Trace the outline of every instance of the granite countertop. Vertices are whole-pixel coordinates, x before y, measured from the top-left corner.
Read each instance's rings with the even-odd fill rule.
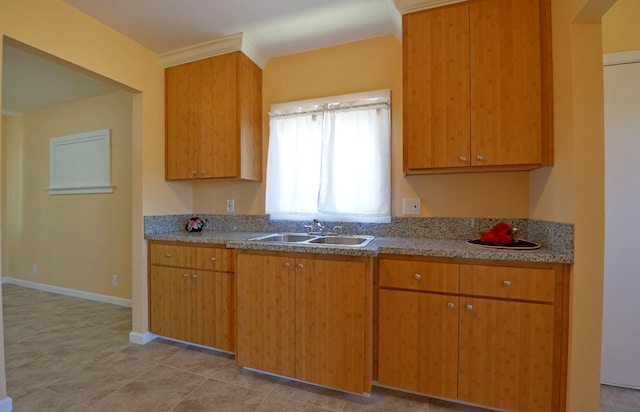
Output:
[[[265,250],[272,251],[356,256],[375,256],[381,254],[393,254],[419,256],[509,261],[524,262],[553,263],[573,263],[574,259],[572,255],[558,252],[545,247],[534,250],[510,250],[485,248],[467,244],[465,240],[455,239],[437,239],[406,237],[377,237],[364,247],[349,247],[333,245],[303,245],[276,243],[264,243],[247,240],[270,233],[244,232],[207,231],[195,233],[180,232],[145,235],[145,240],[172,241],[192,243],[223,244],[230,248],[239,249]]]

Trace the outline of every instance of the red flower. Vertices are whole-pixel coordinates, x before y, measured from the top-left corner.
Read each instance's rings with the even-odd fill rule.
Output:
[[[480,240],[484,243],[499,245],[509,245],[513,243],[513,238],[511,235],[511,229],[509,225],[503,222],[500,222],[495,225],[488,231],[481,233],[481,238]]]

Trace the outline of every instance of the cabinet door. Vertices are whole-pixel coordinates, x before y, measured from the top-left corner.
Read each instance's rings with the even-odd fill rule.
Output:
[[[165,69],[165,125],[166,129],[165,152],[165,176],[166,180],[189,179],[197,177],[199,173],[199,162],[197,148],[200,137],[200,121],[201,117],[200,110],[200,92],[199,79],[201,70],[199,61]]]
[[[540,13],[538,0],[484,0],[470,3],[470,61],[471,83],[471,161],[474,166],[541,164],[542,160],[542,123]]]
[[[460,297],[459,345],[459,378],[458,399],[502,409],[524,412],[551,411],[554,331],[554,313],[552,305],[505,301],[476,298],[464,298]]]
[[[245,366],[281,375],[294,377],[295,372],[295,277],[293,259],[288,257],[277,257],[238,253],[236,265],[237,289],[237,341],[236,360],[239,365]]]
[[[191,313],[190,334],[188,341],[202,345],[216,348],[231,352],[235,351],[235,300],[234,275],[230,273],[200,271],[192,273],[189,283],[190,285],[189,301]]]
[[[296,309],[296,344],[295,349],[296,369],[295,378],[355,393],[369,392],[369,388],[365,388],[365,327],[370,327],[369,320],[365,318],[365,266],[364,262],[326,260],[322,259],[296,259],[296,293],[295,297]]]
[[[239,145],[236,114],[237,109],[236,88],[236,63],[237,53],[230,53],[207,59],[201,61],[201,80],[200,84],[201,102],[201,127],[198,150],[200,169],[200,178],[236,177],[238,173]]]
[[[467,4],[444,7],[403,15],[404,120],[404,170],[416,170],[430,168],[466,167],[470,165],[470,130],[469,107],[470,103],[469,72],[469,13]]]
[[[190,303],[187,298],[190,289],[191,273],[186,269],[173,268],[157,266],[151,266],[149,283],[150,321],[150,331],[158,335],[181,340],[188,340],[190,326],[188,323],[190,319]]]
[[[378,379],[381,384],[412,391],[448,398],[457,398],[458,350],[458,296],[381,289],[379,293],[379,332]]]

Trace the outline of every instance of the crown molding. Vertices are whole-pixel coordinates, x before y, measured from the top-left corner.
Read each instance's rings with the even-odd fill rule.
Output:
[[[222,37],[216,39],[182,48],[177,50],[162,54],[159,56],[162,63],[165,68],[174,66],[232,52],[241,51],[262,69],[266,61],[259,53],[243,33],[237,33],[228,36]]]
[[[395,5],[399,12],[403,15],[409,13],[415,12],[438,7],[459,3],[469,1],[467,0],[394,0]]]

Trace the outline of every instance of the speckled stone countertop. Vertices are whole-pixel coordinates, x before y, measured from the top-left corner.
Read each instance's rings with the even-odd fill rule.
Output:
[[[466,240],[458,239],[437,239],[410,237],[377,237],[370,243],[363,247],[349,247],[333,245],[299,245],[288,243],[271,243],[251,241],[249,239],[268,234],[263,232],[245,232],[205,231],[198,233],[188,233],[184,231],[144,235],[147,240],[166,241],[174,241],[192,243],[223,244],[230,248],[241,249],[264,250],[282,252],[323,254],[357,256],[375,256],[381,254],[390,254],[467,259],[498,260],[503,261],[549,263],[573,263],[573,254],[562,251],[554,250],[547,246],[534,250],[522,250],[518,251],[510,250],[484,248],[467,244]]]

